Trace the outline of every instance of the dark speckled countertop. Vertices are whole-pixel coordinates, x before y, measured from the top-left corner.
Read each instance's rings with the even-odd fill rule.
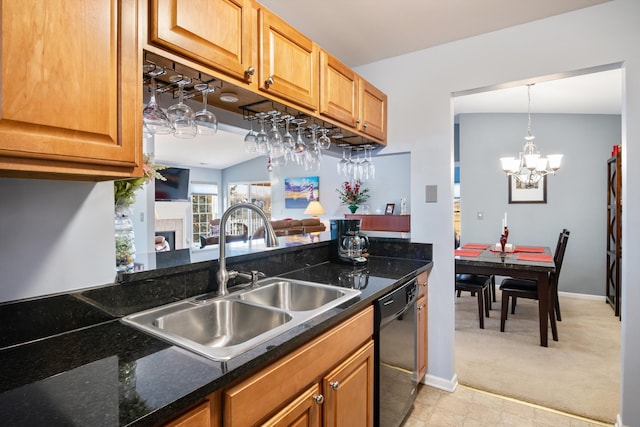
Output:
[[[356,267],[325,261],[298,269],[289,268],[282,276],[335,285],[360,288],[362,292],[360,296],[305,323],[227,362],[213,361],[158,339],[121,323],[119,317],[124,314],[100,309],[100,304],[91,304],[86,292],[56,296],[38,300],[0,306],[2,319],[13,318],[26,323],[33,316],[37,331],[27,343],[17,338],[25,327],[11,324],[3,330],[0,355],[0,424],[15,426],[152,426],[171,418],[214,391],[269,364],[344,320],[393,288],[432,266],[428,260],[372,256],[365,267]],[[51,312],[49,304],[56,304],[65,318],[52,321],[38,321],[38,312]],[[157,300],[165,303],[185,296],[170,293]],[[74,324],[65,331],[57,325],[65,322]]]

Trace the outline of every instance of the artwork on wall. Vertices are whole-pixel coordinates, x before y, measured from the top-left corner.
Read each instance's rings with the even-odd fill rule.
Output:
[[[285,208],[292,209],[305,209],[311,200],[319,200],[319,176],[310,176],[312,177],[284,178],[285,196]]]
[[[544,176],[542,180],[537,183],[535,187],[528,188],[517,180],[514,176],[508,176],[509,192],[509,204],[520,203],[547,203],[547,191],[546,193],[547,176]]]

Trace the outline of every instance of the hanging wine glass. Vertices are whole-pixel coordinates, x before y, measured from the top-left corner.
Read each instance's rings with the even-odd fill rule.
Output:
[[[217,133],[218,126],[218,122],[215,114],[207,109],[207,102],[208,94],[213,92],[216,90],[209,87],[207,83],[195,84],[194,88],[202,93],[203,105],[203,109],[195,113],[195,122],[198,134],[203,135],[212,135]]]
[[[248,118],[251,127],[249,133],[248,132],[244,139],[245,148],[245,152],[250,153],[255,153],[257,150],[257,135],[253,129],[253,121],[257,118],[254,116]]]
[[[352,151],[356,151],[358,157],[353,157],[353,152],[351,157],[352,161],[352,175],[354,180],[365,180],[364,175],[363,177],[362,160],[361,155],[362,151],[362,147],[357,147]]]
[[[197,133],[197,128],[195,124],[195,114],[192,108],[184,103],[184,86],[190,83],[191,79],[185,79],[182,75],[173,76],[170,80],[178,85],[179,89],[178,88],[179,103],[170,106],[167,110],[167,115],[174,128],[174,136],[181,138],[194,138]]]
[[[291,115],[285,115],[280,118],[285,121],[285,134],[283,135],[282,142],[287,160],[294,161],[294,156],[295,140],[293,136],[290,132],[290,122],[295,118]]]
[[[368,180],[371,178],[370,174],[371,170],[370,165],[370,161],[367,156],[369,145],[363,145],[361,153],[361,160],[359,166],[362,180]]]
[[[307,146],[306,154],[305,159],[305,169],[307,170],[314,171],[319,169],[320,162],[321,158],[321,150],[317,138],[317,131],[320,125],[313,124],[308,127],[311,132],[311,140]]]
[[[367,172],[369,179],[373,180],[375,177],[375,166],[372,161],[372,152],[373,146],[369,145],[365,145],[365,159],[368,170]]]
[[[306,120],[302,119],[295,119],[291,122],[297,126],[297,135],[295,143],[294,148],[295,159],[297,164],[301,165],[305,163],[305,155],[307,148],[307,146],[302,138],[302,125],[306,123]]]
[[[338,146],[342,148],[342,156],[341,160],[337,164],[337,173],[340,177],[340,175],[349,176],[351,163],[350,158],[347,158],[347,150],[349,153],[349,157],[351,153],[350,148],[348,151],[346,147],[350,147],[349,144],[341,144]]]
[[[257,113],[256,115],[259,121],[260,129],[257,134],[256,138],[258,138],[256,142],[257,146],[256,152],[261,155],[269,155],[269,147],[267,134],[265,130],[265,122],[268,116],[266,113]]]
[[[331,141],[327,134],[330,130],[326,128],[323,128],[318,130],[321,132],[321,136],[318,139],[318,143],[320,148],[324,150],[330,149],[331,145]]]
[[[279,121],[278,117],[281,113],[275,110],[268,113],[271,117],[272,125],[271,129],[267,132],[267,137],[271,162],[272,166],[281,166],[286,164],[287,160],[285,154],[284,146],[282,142],[283,138],[278,128]]]
[[[145,69],[150,77],[149,82],[150,97],[149,101],[145,106],[143,110],[143,122],[146,130],[153,134],[169,134],[173,132],[173,127],[169,119],[160,107],[157,101],[157,92],[156,77],[165,73],[164,69],[160,68],[153,64],[146,64]]]

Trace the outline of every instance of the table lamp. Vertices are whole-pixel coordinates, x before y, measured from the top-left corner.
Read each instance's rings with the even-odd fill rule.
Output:
[[[325,214],[325,212],[321,204],[316,200],[312,200],[308,205],[304,212],[304,214],[311,215],[315,219],[319,219],[317,215],[321,215]]]

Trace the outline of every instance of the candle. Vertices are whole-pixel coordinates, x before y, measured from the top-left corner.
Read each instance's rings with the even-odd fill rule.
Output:
[[[502,226],[500,232],[501,236],[502,235],[505,227],[505,221],[503,217],[502,222]]]
[[[507,227],[507,214],[505,211],[504,216],[504,227],[502,228]]]

